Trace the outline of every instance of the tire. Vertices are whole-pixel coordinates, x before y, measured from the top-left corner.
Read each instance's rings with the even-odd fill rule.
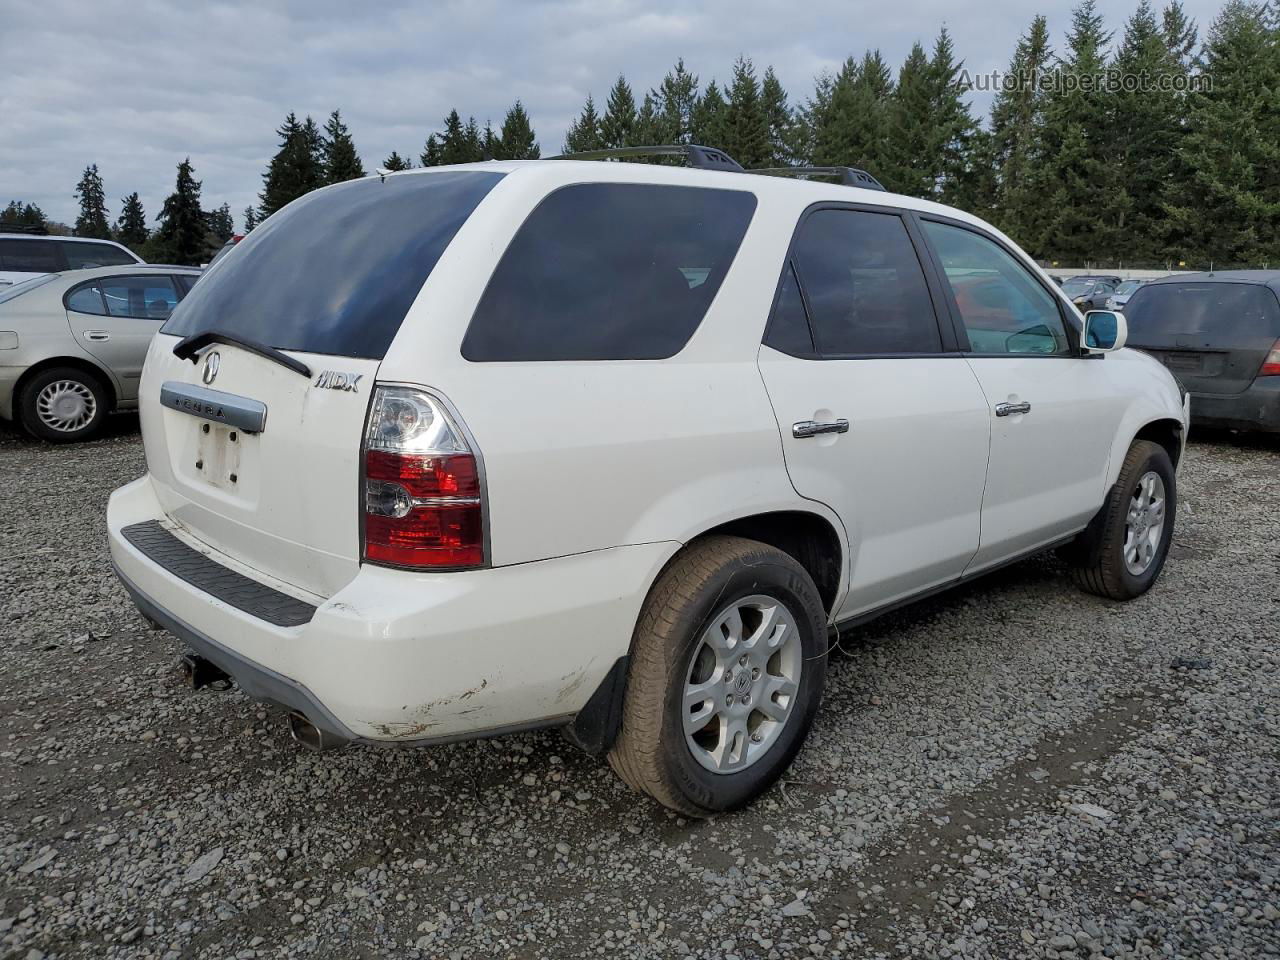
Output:
[[[58,367],[41,371],[24,383],[17,398],[18,418],[24,428],[35,437],[54,443],[78,442],[89,439],[99,432],[106,418],[110,401],[108,391],[98,378],[75,367]]]
[[[633,636],[620,732],[607,759],[626,784],[680,813],[700,818],[744,806],[774,783],[800,749],[818,707],[824,685],[827,649],[825,609],[811,576],[792,556],[753,540],[714,535],[690,545],[667,566],[650,591]],[[686,687],[696,686],[714,694],[686,707]],[[703,727],[687,732],[686,724]]]
[[[1157,444],[1147,441],[1135,441],[1128,451],[1116,483],[1112,488],[1102,509],[1082,535],[1062,553],[1071,566],[1074,580],[1085,591],[1115,600],[1131,600],[1148,591],[1159,575],[1166,560],[1173,533],[1177,504],[1176,477],[1167,451]],[[1163,493],[1162,524],[1156,532],[1148,525],[1155,512],[1154,505],[1145,508],[1145,515],[1134,514],[1133,541],[1129,540],[1132,507],[1139,511],[1149,491],[1143,488],[1143,482]],[[1131,548],[1134,543],[1141,545],[1136,554]],[[1159,480],[1158,484],[1150,484],[1152,474]]]

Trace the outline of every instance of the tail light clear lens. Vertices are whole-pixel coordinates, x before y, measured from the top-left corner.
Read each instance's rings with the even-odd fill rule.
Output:
[[[417,569],[468,568],[484,565],[483,504],[477,459],[466,438],[439,401],[423,391],[405,386],[376,386],[364,444],[363,555],[367,562]]]
[[[1277,340],[1264,362],[1259,373],[1260,376],[1280,376],[1280,340]]]

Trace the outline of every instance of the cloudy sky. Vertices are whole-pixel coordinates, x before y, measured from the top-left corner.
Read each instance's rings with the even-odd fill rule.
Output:
[[[72,223],[78,210],[72,191],[85,165],[96,162],[105,181],[111,218],[118,216],[121,197],[137,189],[151,220],[172,188],[176,163],[190,155],[207,209],[228,201],[236,215],[257,199],[264,167],[277,145],[274,131],[289,110],[321,120],[334,108],[341,109],[368,170],[394,150],[414,159],[450,107],[499,125],[508,106],[519,97],[530,111],[544,153],[554,153],[589,91],[602,107],[609,86],[622,71],[639,94],[656,83],[679,56],[704,82],[725,78],[739,53],[776,70],[795,103],[810,94],[814,76],[869,48],[879,48],[895,69],[917,38],[929,44],[944,23],[955,37],[957,52],[974,73],[1005,68],[1017,38],[1038,8],[1048,15],[1056,46],[1061,45],[1072,0],[1033,6],[1015,0],[951,3],[922,0],[730,0],[492,0],[353,3],[346,0],[183,2],[152,0],[3,0],[0,33],[0,205],[14,198],[38,203],[51,218]],[[1121,28],[1137,0],[1098,0],[1112,28]],[[1205,30],[1221,4],[1210,0],[1186,0],[1185,7]]]

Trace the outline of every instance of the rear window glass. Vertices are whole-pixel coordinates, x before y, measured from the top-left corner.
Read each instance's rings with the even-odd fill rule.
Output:
[[[466,171],[378,177],[346,182],[302,197],[257,227],[183,299],[161,332],[183,337],[208,331],[227,333],[281,349],[381,360],[422,286],[452,238],[503,174]]]
[[[1136,291],[1124,309],[1130,341],[1135,344],[1164,342],[1179,335],[1192,336],[1202,342],[1243,343],[1253,339],[1273,341],[1280,336],[1280,305],[1273,290],[1263,285],[1224,282],[1181,282],[1149,284]]]
[[[49,240],[19,239],[0,239],[0,269],[16,272],[57,272],[65,269],[65,262],[59,253],[58,242]]]
[[[64,252],[70,269],[77,269],[121,265],[132,265],[138,261],[127,252],[110,244],[71,242],[64,244]]]
[[[542,202],[519,229],[501,259],[475,311],[462,346],[463,357],[473,361],[519,361],[661,359],[678,353],[697,329],[733,261],[757,204],[753,194],[741,191],[644,184],[579,184],[558,189]]]

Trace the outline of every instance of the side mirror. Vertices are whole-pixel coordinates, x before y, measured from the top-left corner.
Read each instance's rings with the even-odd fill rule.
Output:
[[[1123,348],[1127,341],[1127,323],[1123,314],[1118,312],[1097,310],[1091,310],[1085,314],[1082,339],[1086,352],[1099,353],[1112,352]]]

